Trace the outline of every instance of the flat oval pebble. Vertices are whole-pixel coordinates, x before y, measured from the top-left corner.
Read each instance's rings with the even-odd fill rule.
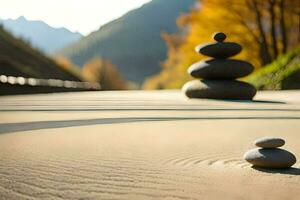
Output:
[[[296,163],[296,157],[291,153],[285,150],[281,149],[265,149],[255,148],[257,149],[252,149],[245,153],[243,158],[254,166],[258,167],[273,168],[286,168],[290,167]]]
[[[225,34],[222,32],[217,32],[213,34],[213,39],[218,42],[222,42],[227,38],[226,34]]]
[[[231,57],[240,53],[242,49],[241,45],[238,44],[233,42],[218,42],[214,43],[207,43],[196,47],[196,51],[203,55],[204,55],[215,58],[226,58]]]
[[[231,59],[211,59],[213,60],[208,60],[199,62],[194,64],[188,69],[188,73],[192,76],[196,78],[213,79],[234,79],[246,76],[253,72],[254,68],[250,63],[243,61]]]
[[[285,142],[282,138],[272,137],[264,137],[260,138],[256,140],[255,139],[254,145],[259,146],[257,147],[268,148],[275,148],[283,146],[285,143]]]
[[[187,82],[182,89],[186,96],[190,98],[197,98],[220,99],[225,99],[246,100],[252,100],[256,93],[256,89],[251,85],[247,83],[239,81],[233,80],[195,80]]]

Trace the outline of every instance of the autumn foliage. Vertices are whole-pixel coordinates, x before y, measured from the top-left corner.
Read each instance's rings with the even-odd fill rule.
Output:
[[[99,82],[103,90],[122,90],[126,89],[126,83],[123,79],[115,66],[108,60],[97,58],[93,58],[84,65],[82,71],[83,76],[89,81],[94,82]]]
[[[82,69],[79,67],[74,65],[68,58],[61,56],[57,56],[53,58],[55,59],[55,61],[64,69],[76,75],[82,79],[82,80],[90,82],[99,82],[102,90],[122,90],[127,89],[127,84],[123,79],[121,75],[117,69],[111,62],[111,61],[99,58],[94,58],[88,61],[82,68]]]
[[[58,56],[54,56],[53,58],[56,63],[63,69],[71,73],[72,74],[76,75],[78,77],[82,80],[84,81],[84,77],[82,75],[81,69],[73,64],[69,59],[63,56],[59,55]]]
[[[296,47],[299,43],[300,39],[299,26],[300,6],[299,1],[295,0],[203,0],[199,1],[198,5],[188,13],[180,17],[177,21],[178,25],[181,29],[181,33],[177,35],[172,35],[162,34],[168,46],[168,59],[162,63],[162,70],[160,74],[145,81],[144,86],[145,89],[155,89],[180,88],[184,83],[190,79],[186,72],[187,68],[192,64],[204,58],[194,52],[195,45],[212,41],[211,36],[213,32],[220,31],[225,32],[228,36],[227,40],[240,43],[245,49],[237,57],[251,62],[255,67],[259,68],[273,61],[280,55]]]

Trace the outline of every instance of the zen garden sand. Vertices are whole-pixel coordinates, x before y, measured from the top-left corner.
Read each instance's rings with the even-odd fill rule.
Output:
[[[292,168],[282,169],[255,168],[243,158],[244,153],[254,148],[253,142],[258,138],[269,136],[284,138],[286,142],[283,148],[299,157],[300,153],[299,137],[300,125],[300,91],[258,92],[253,101],[224,101],[201,99],[188,99],[179,91],[135,91],[121,92],[91,92],[14,96],[0,97],[0,199],[108,199],[196,199],[279,199],[300,199],[300,164],[298,160]]]

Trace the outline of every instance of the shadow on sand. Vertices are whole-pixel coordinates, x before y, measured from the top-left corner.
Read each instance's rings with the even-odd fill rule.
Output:
[[[249,116],[244,117],[139,117],[109,118],[87,119],[68,120],[52,121],[36,121],[32,122],[10,123],[6,123],[0,124],[0,134],[6,133],[10,133],[24,131],[30,131],[44,129],[62,128],[69,127],[85,126],[105,124],[118,124],[127,123],[150,122],[176,121],[193,120],[267,120],[299,120],[300,117],[295,117],[275,116],[269,117]]]
[[[292,168],[277,169],[263,168],[259,167],[255,167],[253,166],[252,168],[261,172],[276,174],[294,175],[300,175],[300,168],[296,168],[290,167]]]

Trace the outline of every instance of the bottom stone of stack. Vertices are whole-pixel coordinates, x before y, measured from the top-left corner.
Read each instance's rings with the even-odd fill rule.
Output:
[[[195,80],[188,82],[184,85],[182,89],[186,96],[190,98],[198,98],[217,99],[221,99],[242,100],[252,100],[256,93],[257,92],[255,88],[251,85],[247,83],[239,81],[233,80]]]

